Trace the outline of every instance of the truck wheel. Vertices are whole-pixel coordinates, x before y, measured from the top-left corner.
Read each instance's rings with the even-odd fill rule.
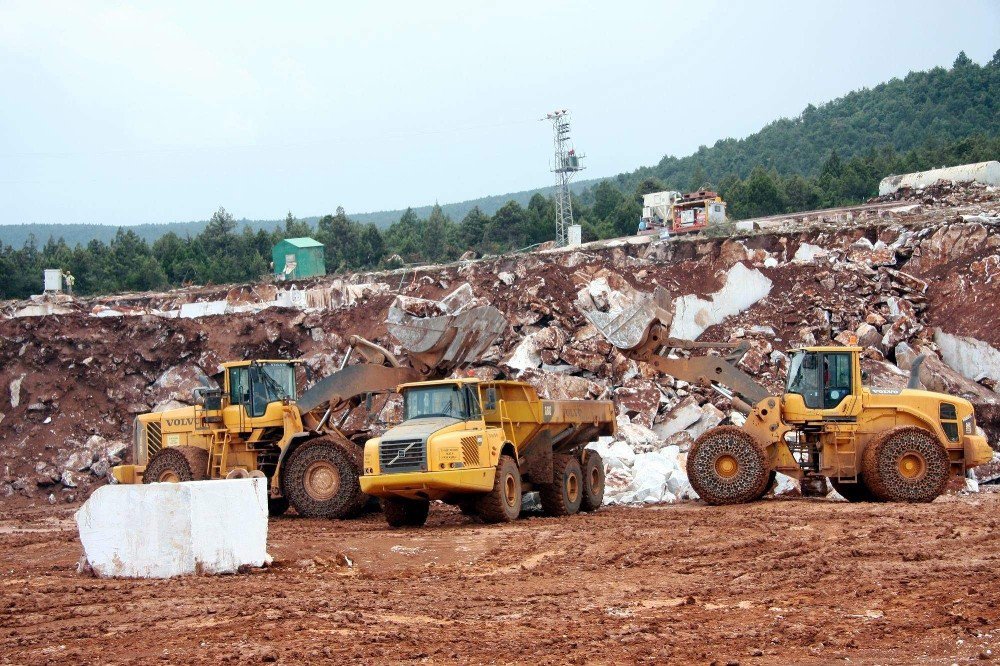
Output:
[[[561,454],[553,455],[553,473],[554,482],[550,484],[539,484],[539,493],[543,509],[548,515],[557,516],[571,515],[579,511],[583,498],[583,475],[579,461],[573,456]]]
[[[849,502],[870,502],[877,501],[868,488],[863,478],[859,475],[857,483],[844,483],[830,478],[831,483],[836,491]]]
[[[947,483],[950,471],[950,464],[947,451],[930,432],[915,426],[906,426],[888,430],[869,443],[862,455],[862,471],[867,487],[878,500],[898,502],[930,502],[942,493]]]
[[[492,523],[511,522],[517,519],[520,514],[522,502],[522,492],[520,471],[514,459],[508,455],[501,455],[497,466],[493,488],[490,492],[480,497],[476,504],[476,511],[485,523]]]
[[[388,525],[394,528],[423,526],[427,519],[429,511],[429,500],[414,500],[391,497],[381,499],[380,503]]]
[[[289,507],[289,502],[287,498],[283,497],[272,497],[268,499],[268,513],[270,517],[275,517],[283,515]]]
[[[360,492],[359,471],[351,455],[339,444],[330,438],[318,438],[302,445],[293,452],[283,466],[281,485],[283,494],[301,516],[313,518],[345,518],[357,510]]]
[[[767,489],[771,471],[766,452],[748,433],[735,426],[720,426],[709,430],[698,438],[692,446],[687,458],[687,471],[691,485],[701,498],[708,503],[717,505],[743,503],[759,499]]]
[[[191,446],[180,446],[164,448],[155,454],[149,462],[143,474],[143,483],[166,482],[180,482],[196,480],[202,480],[207,478],[208,454],[207,450]]]
[[[583,487],[583,492],[580,510],[588,512],[596,511],[603,503],[605,484],[605,469],[601,455],[594,451],[585,451],[585,459],[582,467]]]

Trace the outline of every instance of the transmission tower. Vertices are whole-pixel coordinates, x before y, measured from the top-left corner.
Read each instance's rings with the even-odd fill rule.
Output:
[[[554,160],[551,170],[556,174],[555,199],[556,205],[556,247],[562,247],[567,245],[568,228],[573,224],[573,217],[569,184],[574,174],[584,168],[580,164],[580,159],[585,156],[576,154],[570,138],[570,116],[568,111],[564,109],[546,115],[543,120],[551,121],[553,128]]]

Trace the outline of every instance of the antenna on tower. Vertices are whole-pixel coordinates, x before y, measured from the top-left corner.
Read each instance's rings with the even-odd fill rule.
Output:
[[[556,175],[555,197],[556,207],[556,247],[567,246],[569,228],[573,223],[573,217],[569,184],[573,174],[585,168],[580,165],[580,160],[584,155],[575,153],[570,137],[570,116],[568,110],[563,109],[546,115],[542,120],[550,120],[553,127],[554,161],[551,169]]]

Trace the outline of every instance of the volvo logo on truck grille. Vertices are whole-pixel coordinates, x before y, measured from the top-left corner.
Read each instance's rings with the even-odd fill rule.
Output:
[[[414,440],[406,440],[383,442],[379,450],[380,458],[380,466],[383,472],[396,472],[419,471],[425,469],[425,446],[423,438]]]

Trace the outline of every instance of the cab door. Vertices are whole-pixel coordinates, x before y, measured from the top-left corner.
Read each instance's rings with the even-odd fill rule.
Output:
[[[817,421],[854,421],[862,409],[861,388],[858,352],[850,350],[840,351],[803,351],[794,355],[790,368],[784,403],[785,420],[794,422]]]
[[[234,428],[239,432],[247,432],[249,428],[247,411],[251,401],[250,366],[229,367],[228,381],[229,395],[229,403],[224,409],[224,421],[229,427]]]

